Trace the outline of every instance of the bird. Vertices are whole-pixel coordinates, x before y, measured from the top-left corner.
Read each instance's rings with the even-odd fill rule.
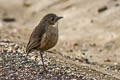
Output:
[[[44,51],[48,51],[47,50],[54,47],[58,41],[59,36],[58,21],[64,17],[60,16],[57,16],[57,15],[53,13],[49,13],[47,14],[43,17],[39,23],[35,28],[31,34],[28,42],[26,48],[26,53],[27,55],[25,56],[28,56],[29,53],[34,51],[35,50],[39,51],[40,53],[42,63],[43,67],[44,70],[46,71],[43,58]]]

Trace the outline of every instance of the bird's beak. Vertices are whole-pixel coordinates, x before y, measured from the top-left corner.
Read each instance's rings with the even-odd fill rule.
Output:
[[[56,21],[57,21],[63,18],[62,15],[61,17],[57,17]]]

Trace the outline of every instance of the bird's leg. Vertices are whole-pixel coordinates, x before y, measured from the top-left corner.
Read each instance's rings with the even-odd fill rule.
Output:
[[[43,66],[44,70],[45,72],[46,70],[43,59],[43,52],[40,52],[40,54]]]

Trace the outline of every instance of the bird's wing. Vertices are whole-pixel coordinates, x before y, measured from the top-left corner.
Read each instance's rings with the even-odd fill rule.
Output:
[[[38,40],[31,40],[33,41],[29,41],[27,47],[26,48],[26,52],[27,54],[33,50],[40,45]]]
[[[26,52],[27,54],[38,47],[38,46],[42,45],[40,43],[42,38],[45,33],[45,28],[46,26],[45,25],[41,25],[39,24],[34,30],[31,35],[30,38],[29,42],[28,43],[26,48]]]

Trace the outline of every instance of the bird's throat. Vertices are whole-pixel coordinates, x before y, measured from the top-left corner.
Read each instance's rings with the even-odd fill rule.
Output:
[[[53,25],[51,26],[53,27],[58,27],[58,22],[57,22]]]

